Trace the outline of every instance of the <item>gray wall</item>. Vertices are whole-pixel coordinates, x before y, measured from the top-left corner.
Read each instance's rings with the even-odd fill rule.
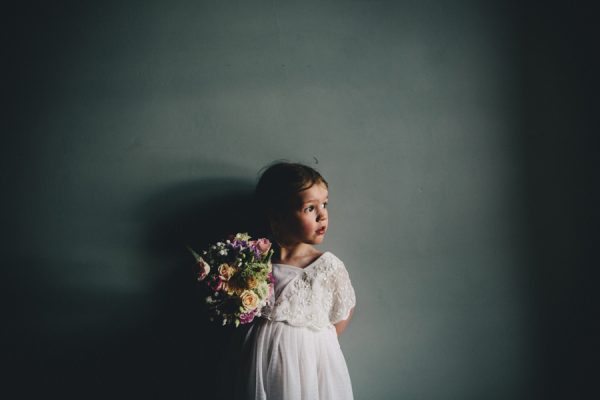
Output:
[[[560,100],[534,72],[546,55],[550,64],[555,47],[536,48],[532,33],[545,38],[552,24],[527,25],[537,17],[536,12],[508,7],[499,2],[317,1],[183,1],[45,5],[11,10],[10,74],[4,84],[10,97],[3,138],[7,269],[11,283],[8,322],[12,379],[22,393],[60,393],[65,397],[110,395],[114,397],[201,398],[214,371],[206,366],[216,354],[211,347],[218,332],[202,323],[192,261],[183,246],[190,241],[195,245],[230,230],[253,226],[238,211],[247,204],[260,167],[280,157],[315,166],[330,182],[330,229],[322,247],[344,260],[354,283],[358,303],[353,321],[340,339],[357,399],[528,399],[556,394],[549,382],[560,375],[543,343],[547,336],[546,301],[559,292],[558,304],[577,290],[561,292],[565,270],[558,269],[551,284],[542,279],[535,248],[554,243],[530,239],[547,233],[540,221],[557,210],[551,207],[540,212],[530,200],[546,198],[549,180],[534,187],[561,141],[549,142],[538,166],[534,161],[537,139],[527,139],[527,130],[538,125],[535,113],[544,114],[528,90]],[[570,149],[569,158],[576,159],[582,146]],[[560,15],[558,8],[546,12],[546,19]],[[547,73],[558,77],[562,64]],[[544,127],[551,132],[556,125],[550,119]]]

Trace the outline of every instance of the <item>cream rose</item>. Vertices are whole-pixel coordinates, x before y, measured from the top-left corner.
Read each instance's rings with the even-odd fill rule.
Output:
[[[247,233],[237,233],[234,238],[234,239],[242,241],[246,241],[250,240],[251,236]]]
[[[240,297],[242,301],[242,304],[247,311],[249,311],[253,310],[257,308],[259,299],[258,297],[253,291],[249,290],[244,290],[241,295]]]
[[[224,263],[218,267],[219,274],[222,281],[229,281],[231,277],[235,274],[236,270],[236,269],[228,264]]]

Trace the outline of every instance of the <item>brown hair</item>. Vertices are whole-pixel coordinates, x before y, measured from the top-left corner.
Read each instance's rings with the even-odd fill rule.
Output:
[[[262,168],[259,172],[260,176],[255,189],[255,200],[261,214],[263,229],[270,232],[269,223],[269,218],[280,216],[288,212],[297,205],[293,203],[297,198],[298,193],[316,184],[322,183],[328,188],[328,184],[321,174],[313,168],[303,164],[290,162],[286,160],[277,160]]]

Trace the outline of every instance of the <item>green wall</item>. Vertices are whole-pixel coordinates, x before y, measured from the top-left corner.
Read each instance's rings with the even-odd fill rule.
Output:
[[[579,283],[573,270],[552,269],[546,276],[536,252],[546,244],[566,243],[561,255],[570,253],[572,242],[532,240],[550,234],[541,223],[555,208],[538,209],[531,199],[547,199],[551,182],[539,178],[558,172],[550,151],[561,147],[560,140],[526,136],[543,117],[547,133],[555,129],[552,110],[562,110],[560,94],[547,89],[545,76],[559,76],[566,64],[542,71],[554,52],[568,51],[570,42],[537,47],[554,27],[550,22],[528,25],[538,17],[534,7],[517,8],[498,2],[322,1],[167,1],[163,2],[66,3],[16,7],[7,11],[9,38],[5,90],[9,97],[3,140],[6,272],[10,285],[7,317],[9,380],[23,396],[59,394],[64,398],[201,398],[220,393],[213,368],[222,353],[214,347],[222,332],[204,323],[192,260],[183,245],[199,245],[228,231],[253,226],[242,212],[252,212],[251,191],[261,167],[278,158],[316,166],[330,183],[330,229],[322,247],[345,261],[357,294],[357,308],[352,322],[340,340],[350,371],[356,399],[514,399],[549,398],[555,391],[545,383],[560,374],[541,338],[560,338],[548,330],[546,302],[558,293],[558,302],[566,308]],[[537,140],[548,140],[545,152],[536,161]],[[549,20],[561,14],[556,6],[541,16]],[[574,161],[584,145],[565,150]],[[556,108],[536,105],[536,93]],[[573,287],[561,287],[564,276],[573,277]],[[570,114],[555,121],[568,125]]]

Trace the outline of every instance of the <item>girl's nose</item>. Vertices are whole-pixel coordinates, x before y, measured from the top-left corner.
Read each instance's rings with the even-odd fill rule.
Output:
[[[321,211],[317,216],[317,221],[321,221],[326,220],[327,216],[326,215],[326,211]]]

